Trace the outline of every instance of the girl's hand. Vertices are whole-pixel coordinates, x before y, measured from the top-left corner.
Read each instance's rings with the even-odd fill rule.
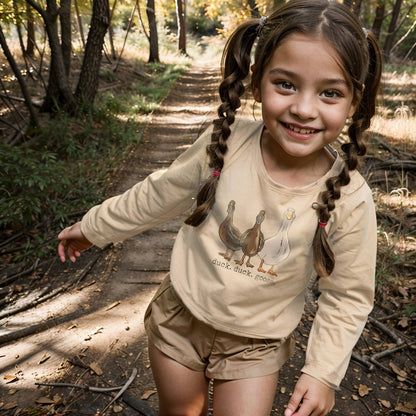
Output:
[[[91,242],[85,238],[81,231],[81,222],[78,222],[73,225],[64,229],[57,237],[61,240],[58,247],[58,253],[60,258],[63,263],[66,259],[66,252],[67,250],[68,257],[72,262],[76,262],[76,258],[80,256],[82,251],[92,246]]]
[[[335,404],[335,394],[334,390],[313,377],[306,374],[302,374],[297,383],[286,410],[283,416],[327,416]],[[298,406],[302,403],[301,407]]]

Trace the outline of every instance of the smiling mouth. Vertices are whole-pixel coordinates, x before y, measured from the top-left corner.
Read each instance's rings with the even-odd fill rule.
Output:
[[[296,133],[305,134],[312,134],[317,132],[321,130],[318,129],[304,128],[300,128],[291,124],[283,123],[282,123],[286,128]]]

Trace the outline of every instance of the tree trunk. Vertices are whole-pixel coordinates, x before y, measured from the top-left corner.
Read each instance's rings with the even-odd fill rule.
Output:
[[[86,102],[92,104],[98,89],[99,73],[102,56],[104,38],[110,22],[109,5],[108,0],[93,0],[93,11],[91,19],[91,23],[89,32],[81,71],[75,95],[77,101],[82,103]]]
[[[27,42],[26,53],[28,56],[33,58],[36,44],[35,31],[35,24],[32,7],[28,4],[26,2],[27,24]]]
[[[397,25],[403,0],[396,0],[394,6],[392,15],[388,30],[388,34],[386,38],[383,50],[384,58],[386,61],[390,59],[390,55],[392,47],[393,47],[394,39],[396,35],[398,30]]]
[[[70,69],[72,49],[71,10],[71,0],[61,0],[60,5],[60,14],[59,12],[61,27],[61,45],[63,58],[65,70],[68,77],[70,73]]]
[[[51,52],[51,57],[49,74],[49,78],[46,96],[41,107],[41,111],[51,112],[62,108],[71,113],[75,107],[75,101],[65,68],[61,45],[59,40],[57,19],[59,11],[55,0],[46,0],[46,11],[34,0],[26,0],[34,9],[40,13],[44,21]]]
[[[155,9],[155,0],[147,0],[146,10],[149,26],[149,62],[160,62],[159,58],[158,37],[156,20]]]
[[[30,114],[30,127],[38,127],[39,125],[37,114],[33,106],[31,98],[24,80],[18,67],[9,49],[1,27],[0,25],[0,44],[7,59],[18,81],[23,95],[25,100],[25,102]]]
[[[110,45],[111,51],[111,55],[113,60],[116,60],[117,57],[114,44],[114,32],[112,24],[112,20],[114,12],[117,2],[117,0],[114,0],[114,1],[113,5],[111,9],[110,16],[109,29],[108,27]]]
[[[20,11],[16,0],[13,0],[13,6],[15,17],[15,23],[19,41],[20,46],[22,53],[23,56],[25,56],[26,52],[23,39],[21,24],[21,13]]]
[[[175,0],[176,6],[177,17],[178,29],[179,51],[184,54],[186,54],[186,5],[185,0]]]
[[[373,34],[375,35],[377,39],[380,39],[380,35],[382,24],[384,20],[385,16],[385,1],[379,2],[377,2],[376,6],[374,22],[373,21],[372,30]]]
[[[83,29],[82,19],[80,14],[77,2],[77,0],[74,0],[74,3],[76,14],[77,23],[80,34],[81,39],[84,51],[85,50],[86,43],[85,45],[85,39]]]
[[[250,8],[251,13],[251,17],[254,18],[258,18],[260,17],[260,13],[258,8],[256,0],[248,0],[248,4]]]

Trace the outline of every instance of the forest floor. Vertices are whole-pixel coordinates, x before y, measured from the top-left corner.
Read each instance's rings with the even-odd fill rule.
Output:
[[[149,366],[146,338],[143,327],[143,316],[147,306],[158,286],[168,272],[172,246],[183,217],[124,242],[101,249],[91,248],[74,264],[54,262],[46,269],[40,270],[15,284],[30,284],[32,298],[38,300],[41,290],[66,287],[65,291],[33,307],[15,314],[10,314],[16,304],[0,311],[0,415],[98,415],[109,414],[132,415],[157,415],[157,395]],[[336,396],[336,404],[331,414],[340,416],[393,415],[399,416],[416,415],[415,366],[415,340],[390,321],[385,309],[377,305],[354,352],[356,358],[351,361],[347,374]],[[217,100],[216,92],[219,74],[213,63],[200,61],[181,77],[152,118],[141,141],[124,162],[111,193],[117,194],[130,187],[156,169],[165,167],[196,139],[204,124],[212,120]],[[316,306],[316,301],[312,289],[308,295],[304,316],[296,332],[296,354],[282,369],[272,415],[282,416],[302,366],[308,333]],[[123,398],[108,406],[112,398],[111,394],[72,387],[37,386],[36,383],[66,383],[94,387],[122,386],[132,380]],[[381,351],[384,355],[373,355]]]

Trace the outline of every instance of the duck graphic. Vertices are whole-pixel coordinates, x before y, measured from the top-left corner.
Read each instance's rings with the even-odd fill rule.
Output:
[[[227,213],[228,213],[224,221],[220,224],[219,231],[219,235],[221,240],[226,247],[225,253],[218,253],[222,256],[227,260],[231,260],[233,253],[241,248],[241,233],[238,228],[234,226],[233,221],[233,217],[235,209],[235,201],[231,200],[228,205]]]
[[[261,261],[257,271],[265,273],[267,272],[262,267],[265,263],[271,266],[267,273],[273,276],[277,276],[274,270],[278,263],[287,258],[290,252],[290,247],[288,237],[288,231],[296,216],[294,209],[288,208],[285,213],[284,217],[279,229],[275,235],[269,239],[267,239],[262,247],[259,251],[259,254]]]
[[[250,259],[263,249],[264,241],[264,236],[261,230],[261,225],[265,217],[265,211],[261,210],[257,216],[256,221],[253,227],[244,232],[240,239],[241,247],[243,254],[241,260],[235,262],[240,265],[242,265],[246,256],[248,256],[248,259],[246,263],[246,267],[255,267],[250,263]]]

